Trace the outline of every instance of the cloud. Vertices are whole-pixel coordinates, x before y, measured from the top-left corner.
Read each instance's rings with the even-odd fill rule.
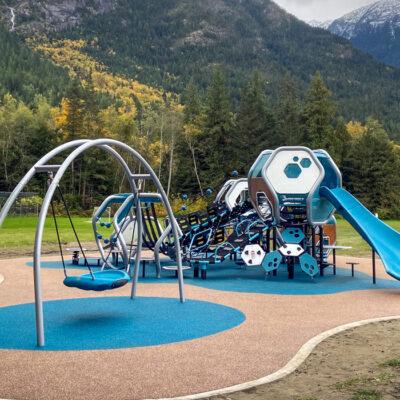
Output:
[[[374,2],[373,0],[275,0],[275,2],[285,9],[299,18],[307,21],[315,19],[316,20],[323,21],[337,18],[347,13],[365,5]]]

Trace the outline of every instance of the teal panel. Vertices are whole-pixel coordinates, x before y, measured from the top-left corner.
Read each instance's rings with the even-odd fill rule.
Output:
[[[282,236],[285,242],[291,244],[298,244],[302,242],[304,240],[305,236],[302,230],[299,228],[288,227],[283,231]]]
[[[315,151],[314,153],[324,168],[325,174],[323,181],[321,182],[320,187],[324,187],[333,188],[340,187],[341,183],[341,176],[337,172],[336,168],[334,167],[333,162],[326,154],[321,152]],[[314,222],[323,222],[330,218],[330,217],[334,211],[334,206],[330,202],[325,199],[320,197],[319,190],[316,190],[313,195],[311,207],[311,220]]]

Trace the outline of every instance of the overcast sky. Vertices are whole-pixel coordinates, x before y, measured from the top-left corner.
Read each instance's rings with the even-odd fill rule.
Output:
[[[313,20],[324,21],[337,18],[359,7],[375,2],[377,0],[273,0],[278,4],[289,12],[306,21]]]

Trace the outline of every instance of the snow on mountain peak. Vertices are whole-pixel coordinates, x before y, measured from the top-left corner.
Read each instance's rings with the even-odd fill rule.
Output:
[[[350,39],[356,35],[359,27],[362,26],[367,26],[375,28],[388,24],[392,29],[400,27],[400,0],[381,0],[365,6],[351,12],[336,20],[329,26],[329,30],[338,35]]]

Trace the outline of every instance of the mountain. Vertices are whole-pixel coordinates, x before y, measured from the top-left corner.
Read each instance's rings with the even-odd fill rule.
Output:
[[[106,0],[50,0],[46,1],[40,0],[25,0],[21,1],[13,0],[0,0],[0,17],[4,24],[11,30],[30,35],[47,31],[61,30],[73,26],[79,25],[85,17],[108,12],[112,9],[114,1]]]
[[[328,29],[331,24],[332,24],[333,20],[322,21],[314,20],[309,20],[311,21],[307,21],[308,25],[315,28]]]
[[[50,100],[53,104],[60,101],[69,83],[69,79],[65,70],[44,59],[27,46],[23,41],[0,25],[0,100],[7,91],[28,103],[32,102],[37,94],[41,94]]]
[[[4,0],[0,14],[5,24],[16,32],[40,44],[33,47],[41,48],[40,42],[61,43],[66,40],[79,42],[79,51],[99,63],[112,72],[164,90],[180,93],[189,81],[194,81],[203,89],[209,83],[210,71],[216,66],[221,66],[226,73],[234,97],[253,70],[261,70],[269,84],[269,92],[273,99],[279,98],[281,79],[288,75],[293,77],[301,89],[306,88],[316,71],[320,71],[329,87],[333,91],[345,117],[363,120],[370,115],[379,117],[393,133],[400,129],[399,99],[400,87],[400,71],[382,64],[353,47],[349,42],[321,29],[315,29],[297,19],[269,0],[65,0],[34,1],[30,0]],[[12,22],[11,8],[15,17]]]
[[[350,40],[355,47],[374,56],[379,60],[387,64],[400,67],[400,0],[381,0],[356,10],[332,22],[328,28],[333,33]]]

